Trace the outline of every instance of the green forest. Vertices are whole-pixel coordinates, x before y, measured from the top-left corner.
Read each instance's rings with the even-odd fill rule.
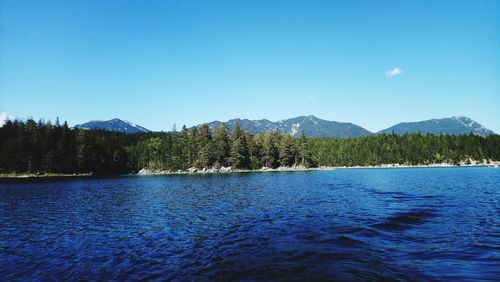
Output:
[[[79,173],[110,174],[135,173],[144,167],[153,170],[185,170],[191,167],[202,168],[231,167],[235,169],[259,169],[263,167],[274,168],[282,166],[290,167],[299,165],[307,167],[326,166],[360,166],[398,163],[412,165],[442,163],[458,164],[462,162],[490,160],[500,160],[500,135],[484,137],[473,135],[436,135],[408,134],[401,136],[393,134],[351,138],[305,138],[303,131],[297,139],[280,131],[254,135],[236,125],[231,133],[224,124],[212,131],[207,125],[189,128],[183,127],[180,132],[140,133],[132,134],[93,130],[73,129],[68,127],[67,123],[60,124],[58,119],[53,123],[29,119],[26,121],[8,121],[0,130],[0,173]]]

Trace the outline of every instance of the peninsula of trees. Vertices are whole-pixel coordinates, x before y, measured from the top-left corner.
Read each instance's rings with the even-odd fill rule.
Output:
[[[8,121],[0,130],[0,173],[78,173],[111,174],[133,173],[143,169],[176,171],[191,168],[231,167],[235,169],[259,169],[263,167],[276,168],[282,166],[290,167],[300,165],[305,167],[326,166],[360,166],[392,164],[421,165],[439,163],[458,164],[462,162],[500,160],[500,135],[494,135],[483,137],[472,135],[433,135],[409,134],[403,135],[383,134],[352,138],[306,138],[303,133],[297,138],[279,131],[253,135],[236,125],[230,133],[224,123],[213,131],[206,125],[189,128],[183,127],[181,132],[128,134],[96,130],[72,129],[65,123],[36,122],[31,119],[24,121]]]

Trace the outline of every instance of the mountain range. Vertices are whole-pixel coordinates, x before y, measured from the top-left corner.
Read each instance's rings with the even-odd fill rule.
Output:
[[[352,123],[323,120],[312,115],[307,116],[302,116],[273,122],[266,119],[255,120],[243,119],[232,119],[226,122],[214,121],[207,123],[210,128],[214,130],[224,122],[230,131],[237,123],[243,128],[254,134],[276,131],[277,129],[297,137],[303,129],[306,136],[315,138],[328,137],[345,138],[365,136],[376,134],[389,134],[394,133],[400,135],[413,132],[455,135],[472,133],[481,136],[487,136],[495,133],[469,118],[462,116],[454,116],[449,118],[433,119],[415,122],[402,122],[378,132],[371,132],[360,126]],[[90,129],[99,129],[113,131],[132,133],[143,132],[152,132],[141,126],[116,118],[108,121],[92,121],[82,124],[76,125],[75,128]]]
[[[226,122],[226,124],[230,132],[237,123],[243,128],[254,134],[274,131],[278,129],[282,132],[287,132],[294,136],[298,136],[303,129],[305,134],[305,135],[311,137],[334,137],[345,138],[361,136],[366,136],[372,134],[371,132],[355,124],[323,120],[311,115],[309,116],[301,116],[289,119],[280,120],[276,122],[272,122],[266,119],[257,120],[239,119],[232,119]],[[207,124],[211,129],[215,129],[223,123],[219,121],[214,121]]]

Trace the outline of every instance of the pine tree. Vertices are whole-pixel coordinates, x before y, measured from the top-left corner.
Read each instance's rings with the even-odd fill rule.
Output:
[[[300,136],[298,140],[298,154],[299,160],[301,165],[305,167],[310,167],[312,164],[310,154],[309,146],[307,140],[305,136],[304,130],[301,130]]]
[[[195,163],[195,167],[202,168],[207,167],[211,164],[213,159],[212,156],[212,139],[211,132],[207,124],[203,124],[200,128],[197,138],[197,144],[198,146],[197,151],[197,155]]]
[[[285,166],[288,167],[292,166],[296,164],[296,151],[295,149],[293,137],[289,134],[285,134],[282,139],[280,144],[279,151],[279,158],[281,166]]]
[[[189,159],[188,160],[189,166],[193,166],[197,158],[198,146],[198,141],[197,134],[198,136],[198,131],[197,127],[192,127],[189,133],[188,144]]]
[[[223,123],[216,129],[213,138],[213,148],[214,166],[218,167],[219,166],[225,166],[228,164],[227,159],[229,155],[229,136],[227,126]]]
[[[275,168],[279,166],[279,151],[278,146],[281,138],[281,134],[278,130],[272,133],[265,133],[263,137],[262,148],[263,146],[262,161],[263,165],[270,168]]]
[[[229,161],[228,159],[230,165],[235,168],[242,169],[248,168],[249,162],[249,156],[248,147],[242,131],[239,125],[240,124],[236,124],[231,135],[231,144],[229,156]]]

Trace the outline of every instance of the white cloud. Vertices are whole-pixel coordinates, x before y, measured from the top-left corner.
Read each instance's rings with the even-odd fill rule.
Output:
[[[399,75],[403,73],[403,71],[398,67],[396,68],[395,68],[391,70],[386,71],[385,73],[386,77],[391,77]]]
[[[4,112],[1,112],[0,115],[0,127],[2,127],[8,120],[12,120],[13,118],[13,117]]]

